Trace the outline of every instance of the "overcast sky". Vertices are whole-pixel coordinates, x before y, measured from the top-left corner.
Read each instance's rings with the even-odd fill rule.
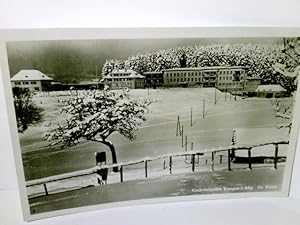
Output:
[[[20,70],[23,69],[38,69],[47,74],[54,74],[61,73],[65,67],[72,67],[72,73],[77,74],[79,69],[83,73],[95,74],[95,67],[98,66],[99,73],[101,73],[102,67],[106,59],[125,59],[138,53],[145,53],[154,52],[160,49],[166,49],[180,46],[195,45],[203,45],[219,43],[226,44],[239,43],[246,44],[250,43],[271,44],[282,44],[282,38],[241,38],[213,39],[203,38],[201,39],[143,39],[111,40],[88,40],[56,41],[43,41],[21,42],[12,42],[7,44],[8,55],[11,77]],[[65,58],[73,58],[72,60],[68,60]]]

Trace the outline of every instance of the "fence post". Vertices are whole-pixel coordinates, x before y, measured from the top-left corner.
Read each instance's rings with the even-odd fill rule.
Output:
[[[120,166],[120,182],[123,182],[123,166]]]
[[[48,191],[47,188],[46,183],[43,183],[44,188],[45,192],[46,197],[48,195]]]
[[[184,137],[183,139],[184,134],[183,125],[182,126],[181,134],[182,138],[182,147],[183,149],[184,140],[183,142]]]
[[[222,161],[223,155],[219,155],[220,159],[220,164],[222,164]]]
[[[190,121],[190,126],[192,127],[193,122],[192,121],[192,108],[191,106],[191,110]]]
[[[185,136],[185,150],[187,153],[187,136]],[[188,155],[185,155],[185,159],[187,160],[188,159]]]
[[[181,129],[180,131],[181,127],[180,122],[180,118],[178,114],[178,116],[176,128],[176,136],[180,135],[179,136],[181,135]]]
[[[146,179],[148,176],[148,172],[147,163],[149,161],[145,160],[145,175]]]
[[[196,171],[195,170],[195,154],[192,154],[192,172]]]
[[[252,163],[251,152],[251,148],[249,148],[248,151],[248,157],[249,169],[252,170]]]
[[[203,111],[202,109],[203,118],[205,118],[205,99],[203,99]]]
[[[169,159],[169,169],[171,175],[172,173],[172,156],[170,156]]]
[[[274,168],[277,169],[277,165],[278,155],[278,144],[275,144],[275,149],[274,162]]]
[[[211,157],[211,168],[213,172],[214,170],[214,152],[212,152]]]
[[[228,149],[228,170],[231,171],[231,159],[230,154],[231,156],[230,152],[230,149]]]

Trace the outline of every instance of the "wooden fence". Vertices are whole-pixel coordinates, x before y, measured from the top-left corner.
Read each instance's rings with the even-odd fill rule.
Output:
[[[232,169],[232,158],[230,157],[233,151],[247,151],[247,160],[249,169],[252,169],[253,160],[252,152],[253,148],[270,145],[274,145],[273,166],[277,170],[279,145],[287,144],[290,142],[286,140],[281,141],[277,141],[267,142],[259,144],[249,145],[242,145],[230,146],[216,149],[200,150],[194,150],[176,153],[172,153],[150,158],[150,157],[135,161],[131,161],[126,163],[121,163],[109,165],[98,166],[88,169],[60,175],[52,176],[40,179],[28,181],[26,183],[26,187],[30,187],[38,185],[43,185],[45,195],[49,195],[48,194],[47,184],[53,182],[84,176],[95,174],[102,169],[110,169],[114,167],[119,167],[120,182],[124,182],[124,167],[127,166],[134,165],[142,163],[144,164],[144,177],[148,178],[149,174],[148,162],[161,159],[168,160],[168,166],[169,174],[173,174],[173,161],[174,157],[183,156],[183,157],[190,156],[191,160],[191,171],[195,173],[195,166],[196,162],[195,158],[205,154],[210,155],[211,163],[211,170],[214,171],[215,169],[216,154],[219,153],[219,162],[223,164],[223,156],[227,155],[227,168],[230,172]]]

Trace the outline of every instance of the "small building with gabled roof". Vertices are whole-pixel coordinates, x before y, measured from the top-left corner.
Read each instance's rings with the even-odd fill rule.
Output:
[[[11,78],[11,83],[12,87],[26,88],[30,90],[31,91],[46,91],[51,90],[52,84],[51,86],[51,82],[53,82],[52,78],[43,73],[38,70],[21,70]]]
[[[275,84],[271,85],[260,85],[256,88],[255,92],[257,97],[261,97],[272,98],[286,97],[287,95],[287,90],[280,85],[278,84]]]

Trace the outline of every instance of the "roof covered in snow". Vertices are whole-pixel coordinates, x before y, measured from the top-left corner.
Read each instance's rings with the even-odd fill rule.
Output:
[[[53,79],[43,73],[38,70],[21,70],[15,75],[11,78],[11,81],[27,81],[25,80],[32,81],[36,81],[45,80],[52,81]]]
[[[268,91],[277,92],[284,92],[287,90],[280,85],[276,84],[273,85],[259,85],[255,91],[258,92]]]
[[[123,70],[116,70],[104,77],[103,76],[104,80],[106,78],[144,78],[144,76],[140,74],[139,74],[135,71],[130,69],[126,70],[122,69]]]
[[[208,66],[206,67],[193,67],[179,68],[165,69],[161,71],[165,71],[167,72],[172,71],[194,71],[209,70],[213,70],[230,69],[232,70],[237,69],[248,69],[248,67],[242,66]]]

